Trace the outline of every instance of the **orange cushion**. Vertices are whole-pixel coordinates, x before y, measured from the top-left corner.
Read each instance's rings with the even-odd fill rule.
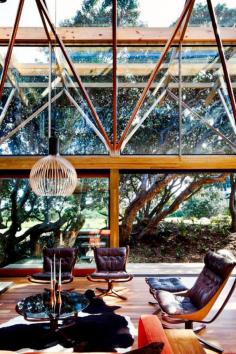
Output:
[[[160,321],[157,316],[153,315],[142,315],[139,321],[138,336],[138,347],[142,347],[152,342],[162,342],[164,343],[164,347],[162,351],[162,354],[174,354],[168,341],[167,337]]]

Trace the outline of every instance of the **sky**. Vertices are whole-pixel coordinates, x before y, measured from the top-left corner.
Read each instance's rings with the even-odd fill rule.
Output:
[[[140,5],[141,15],[141,20],[150,27],[161,27],[168,26],[176,20],[182,10],[185,0],[138,0]],[[57,23],[59,23],[64,19],[73,17],[77,9],[81,7],[82,0],[49,0],[47,1],[52,18],[55,19],[55,1],[57,9],[56,13]],[[41,26],[41,21],[35,4],[35,0],[25,0],[25,5],[22,16],[21,26]],[[9,0],[5,3],[0,4],[0,27],[5,26],[12,26],[13,24],[15,15],[19,0]],[[213,4],[222,3],[226,3],[228,7],[235,8],[236,6],[236,0],[213,0]],[[206,2],[206,0],[195,0],[199,2]]]

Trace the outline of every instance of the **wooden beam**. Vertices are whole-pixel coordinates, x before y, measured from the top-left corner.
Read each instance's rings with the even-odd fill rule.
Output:
[[[113,0],[112,3],[112,55],[112,65],[112,85],[113,83],[112,92],[112,123],[113,137],[113,153],[116,153],[117,133],[117,107],[118,89],[117,68],[117,0]]]
[[[117,68],[117,76],[126,76],[130,75],[139,76],[149,76],[155,66],[155,63],[131,63],[127,64],[119,64]],[[75,68],[80,76],[106,76],[112,72],[112,68],[109,64],[97,63],[74,63]],[[22,76],[48,76],[48,64],[29,64],[15,63],[14,68],[19,71]],[[182,76],[197,76],[200,72],[205,70],[205,63],[183,63],[182,68]],[[174,76],[178,76],[178,63],[172,64],[168,71],[168,74]],[[236,71],[236,63],[233,62],[228,64],[229,72],[231,75],[235,75]],[[212,66],[211,70],[221,70],[222,66],[218,63]],[[57,65],[53,65],[53,70],[58,76],[59,73]],[[168,64],[163,64],[161,69],[168,69]]]
[[[141,76],[149,76],[155,66],[155,63],[126,63],[124,64],[119,64],[117,68],[117,75],[120,76],[130,75]],[[108,75],[112,70],[112,65],[104,63],[76,63],[74,65],[77,71],[80,76],[100,76]],[[17,69],[22,76],[47,76],[48,72],[48,65],[46,64],[14,63],[14,68]],[[183,63],[182,68],[182,76],[194,76],[205,70],[206,63],[193,63]],[[178,76],[178,63],[174,63],[176,64],[172,64],[168,71],[169,75]],[[232,62],[228,64],[230,74],[235,76],[236,70],[236,63]],[[218,62],[211,67],[211,70],[221,70],[222,66]],[[57,64],[52,66],[53,71],[59,75]],[[168,69],[168,64],[163,64],[161,69]]]
[[[182,87],[192,89],[207,89],[216,87],[214,82],[182,82]],[[34,82],[25,82],[19,83],[19,88],[47,88],[48,84],[45,82]],[[112,83],[106,82],[85,82],[83,86],[90,88],[112,88]],[[145,83],[143,82],[119,82],[118,88],[145,88]],[[170,82],[167,87],[171,88],[178,89],[179,84],[175,82]],[[67,84],[67,87],[70,88],[78,87],[77,83],[74,83]],[[4,85],[5,88],[12,88],[12,86],[9,82]],[[153,83],[150,88],[156,89],[158,83]],[[159,88],[166,87],[165,82],[159,84]],[[64,86],[60,83],[55,85],[58,88],[63,88]],[[233,88],[236,88],[236,82],[232,83]],[[46,91],[45,95],[48,93]]]
[[[119,171],[116,169],[110,171],[110,213],[109,215],[110,217],[110,247],[119,247]]]
[[[112,27],[58,27],[57,32],[66,45],[108,45],[112,46]],[[117,45],[161,45],[165,44],[170,37],[173,30],[171,27],[166,28],[150,27],[134,27],[130,28],[117,28]],[[45,46],[49,44],[44,30],[42,27],[20,27],[18,30],[16,40],[16,45],[28,45]],[[199,44],[210,45],[215,44],[215,40],[214,33],[212,28],[199,28],[191,27],[187,29],[182,44]],[[222,41],[225,45],[236,44],[235,27],[222,27],[220,29]],[[0,27],[0,45],[8,45],[12,30],[12,27]],[[179,32],[173,43],[178,45],[179,41]]]
[[[140,155],[132,156],[99,156],[95,155],[93,156],[65,156],[74,166],[77,170],[145,170],[150,172],[153,170],[157,171],[196,170],[208,171],[209,170],[229,170],[236,171],[236,155],[184,155],[180,157],[178,155],[144,156]],[[0,156],[0,170],[30,170],[35,162],[42,157],[36,156]]]

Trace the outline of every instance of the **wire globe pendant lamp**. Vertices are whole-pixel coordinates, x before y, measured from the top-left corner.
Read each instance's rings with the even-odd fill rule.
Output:
[[[49,149],[49,155],[37,161],[32,168],[30,172],[30,185],[34,193],[39,196],[68,196],[74,193],[77,183],[77,174],[75,169],[71,163],[59,154],[59,141],[57,137],[51,135],[51,100],[52,84],[51,80],[52,72],[52,53],[51,46],[50,44],[49,75],[49,87],[48,122],[48,127]]]

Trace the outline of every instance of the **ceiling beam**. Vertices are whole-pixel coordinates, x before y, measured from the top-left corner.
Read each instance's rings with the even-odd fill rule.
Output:
[[[155,63],[125,63],[123,64],[119,64],[117,68],[117,76],[126,76],[130,75],[141,76],[149,76],[155,66]],[[105,76],[109,74],[112,70],[112,65],[105,63],[74,63],[75,68],[80,76]],[[48,64],[37,64],[21,63],[13,62],[12,65],[16,69],[17,69],[22,76],[48,76]],[[205,69],[206,64],[205,62],[199,63],[182,63],[182,76],[195,76]],[[178,62],[171,65],[168,71],[169,75],[178,76]],[[236,62],[232,60],[228,65],[229,71],[231,75],[235,75],[236,71]],[[211,68],[211,70],[221,70],[222,68],[221,63],[215,63]],[[53,71],[59,75],[58,67],[54,64],[52,67]],[[168,69],[169,65],[164,63],[160,69]]]
[[[200,170],[204,171],[215,170],[236,170],[236,155],[211,155],[209,159],[209,155],[182,155],[181,157],[177,155],[167,156],[149,156],[145,155],[127,156],[95,156],[67,156],[68,160],[72,163],[77,170],[104,170],[108,169],[131,170],[143,170],[150,171],[155,170],[160,171],[171,170]],[[0,170],[25,170],[30,170],[36,161],[42,157],[39,156],[0,156]]]
[[[213,82],[182,82],[182,87],[184,88],[195,89],[200,89],[198,90],[205,89],[214,88],[215,83]],[[48,87],[48,83],[44,82],[21,82],[23,83],[19,83],[19,87],[22,88],[46,88]],[[112,83],[106,82],[86,82],[85,81],[84,86],[90,88],[112,88]],[[143,82],[119,82],[118,85],[119,88],[143,88],[145,87],[145,83]],[[179,85],[178,83],[174,82],[170,82],[168,85],[169,88],[178,89]],[[68,88],[78,87],[77,83],[72,83],[67,85]],[[10,88],[13,86],[9,83],[5,83],[4,87],[6,88]],[[60,83],[55,86],[58,88],[62,88],[65,86]],[[159,87],[160,88],[164,88],[166,87],[165,83],[161,83]],[[156,83],[151,84],[151,88],[155,89],[156,87]],[[236,82],[235,82],[233,83],[232,84],[233,88],[236,88]]]
[[[69,45],[107,45],[112,46],[112,27],[58,27],[56,31],[62,39],[64,44]],[[117,28],[117,45],[164,45],[170,37],[170,36],[174,28],[140,27],[134,27],[130,28]],[[25,45],[48,46],[48,41],[44,29],[41,27],[19,27],[17,34],[15,45]],[[187,29],[182,42],[184,44],[199,44],[210,45],[215,44],[215,40],[214,33],[212,28],[199,28],[192,27]],[[224,45],[236,44],[235,27],[222,27],[220,29],[222,41]],[[8,45],[12,30],[12,27],[0,27],[0,45]],[[178,44],[180,32],[178,33],[172,44]]]

